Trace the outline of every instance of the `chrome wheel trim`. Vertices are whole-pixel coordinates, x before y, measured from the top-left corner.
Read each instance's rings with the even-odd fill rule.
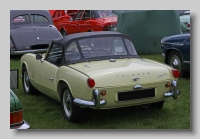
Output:
[[[24,73],[24,80],[23,78],[24,82],[24,87],[27,93],[28,91],[29,93],[29,81],[28,72],[26,70]]]
[[[68,117],[71,117],[72,107],[72,102],[69,91],[67,90],[65,90],[63,94],[63,105],[65,113]]]
[[[174,55],[172,57],[171,55],[170,61],[170,65],[174,68],[179,70],[180,72],[181,70],[181,62],[178,56]]]

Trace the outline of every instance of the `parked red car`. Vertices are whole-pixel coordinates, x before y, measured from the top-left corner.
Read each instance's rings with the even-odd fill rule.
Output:
[[[117,26],[117,15],[113,14],[111,10],[79,10],[73,17],[68,14],[62,14],[64,13],[64,9],[61,13],[61,10],[56,10],[59,11],[60,11],[60,15],[56,14],[56,12],[55,12],[53,16],[53,20],[54,24],[61,33],[63,36],[69,34],[77,33],[81,32],[98,31],[110,31]]]

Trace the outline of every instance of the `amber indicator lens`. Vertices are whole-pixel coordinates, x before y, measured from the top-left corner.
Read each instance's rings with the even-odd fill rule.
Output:
[[[168,82],[166,82],[165,85],[165,87],[170,87],[172,85]]]
[[[104,90],[103,90],[99,93],[103,96],[106,95],[106,91]]]

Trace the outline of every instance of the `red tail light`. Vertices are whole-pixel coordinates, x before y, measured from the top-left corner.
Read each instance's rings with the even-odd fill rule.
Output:
[[[22,111],[20,111],[16,112],[10,113],[10,124],[13,124],[20,123],[24,120],[23,119]]]
[[[190,25],[187,21],[186,24],[189,28],[190,26]]]
[[[10,124],[13,124],[13,116],[10,112]]]
[[[180,72],[176,69],[172,69],[172,74],[174,78],[178,78],[180,74]]]
[[[90,78],[88,78],[87,82],[89,87],[92,88],[95,86],[95,82],[94,79]]]

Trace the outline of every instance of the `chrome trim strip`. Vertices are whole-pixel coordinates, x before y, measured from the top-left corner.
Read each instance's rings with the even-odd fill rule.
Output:
[[[100,94],[98,90],[96,88],[93,92],[94,99],[92,100],[94,101],[81,100],[83,99],[75,98],[73,101],[73,103],[80,106],[85,107],[90,107],[94,106],[97,110],[99,110],[101,105],[105,105],[106,104],[106,100],[100,100]]]
[[[16,124],[12,125],[13,126],[9,128],[12,129],[29,129],[30,128],[30,124],[24,120],[23,119],[23,124],[22,125],[18,125],[14,126]]]
[[[190,61],[183,61],[183,63],[190,64]]]
[[[10,55],[21,55],[27,53],[43,53],[47,52],[48,48],[47,49],[43,49],[31,50],[17,51],[10,51]]]
[[[19,128],[17,129],[29,129],[30,128],[30,124],[28,123],[24,120],[24,124]]]
[[[175,45],[183,46],[185,44],[176,43],[164,42],[162,42],[162,44],[166,44]]]
[[[162,44],[163,42],[163,40],[169,36],[165,36],[161,41]]]
[[[173,80],[171,84],[171,89],[170,90],[172,91],[164,93],[164,96],[167,97],[174,97],[172,98],[176,99],[178,98],[178,94],[179,96],[181,92],[180,91],[178,88],[178,84],[177,81]]]

